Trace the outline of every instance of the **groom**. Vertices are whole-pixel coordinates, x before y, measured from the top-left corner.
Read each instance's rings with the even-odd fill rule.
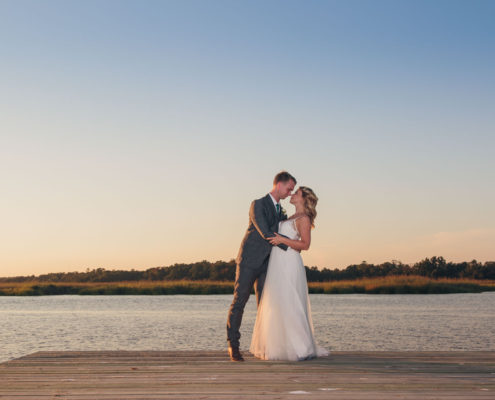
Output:
[[[233,301],[229,311],[227,323],[227,339],[229,343],[229,354],[232,361],[244,361],[239,349],[240,327],[245,305],[255,284],[255,288],[257,303],[259,305],[266,275],[269,258],[272,246],[267,239],[274,236],[274,232],[278,232],[278,223],[288,217],[283,213],[279,202],[291,194],[297,182],[295,178],[285,170],[275,175],[272,191],[264,197],[253,201],[250,208],[248,228],[241,244],[238,256],[236,260],[237,265]],[[279,243],[278,247],[287,250],[287,246]]]

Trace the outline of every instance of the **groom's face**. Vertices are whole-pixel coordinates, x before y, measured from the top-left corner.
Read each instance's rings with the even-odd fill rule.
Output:
[[[279,190],[280,198],[283,199],[287,198],[291,194],[295,187],[295,182],[291,180],[290,180],[286,182],[281,182],[279,183],[280,187],[280,192]]]

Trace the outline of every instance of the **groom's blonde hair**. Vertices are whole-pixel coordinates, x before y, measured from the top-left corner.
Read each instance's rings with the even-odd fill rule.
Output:
[[[274,178],[273,184],[275,185],[279,182],[286,182],[290,180],[293,180],[295,185],[297,182],[295,178],[291,174],[286,171],[282,171],[278,173]]]

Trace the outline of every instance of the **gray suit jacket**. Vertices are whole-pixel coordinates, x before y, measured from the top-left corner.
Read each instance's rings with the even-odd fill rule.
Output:
[[[266,239],[274,236],[274,232],[278,232],[278,225],[281,220],[285,220],[288,216],[284,215],[278,216],[272,200],[268,193],[265,197],[252,201],[249,214],[249,224],[241,245],[236,262],[242,267],[257,269],[263,266],[270,254],[272,246]],[[287,246],[279,243],[278,247],[287,250]]]

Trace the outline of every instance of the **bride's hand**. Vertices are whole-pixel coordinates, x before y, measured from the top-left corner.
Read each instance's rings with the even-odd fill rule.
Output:
[[[277,245],[283,243],[282,240],[282,236],[278,235],[280,234],[275,233],[275,236],[270,238],[268,238],[268,240],[271,244],[276,246]]]

